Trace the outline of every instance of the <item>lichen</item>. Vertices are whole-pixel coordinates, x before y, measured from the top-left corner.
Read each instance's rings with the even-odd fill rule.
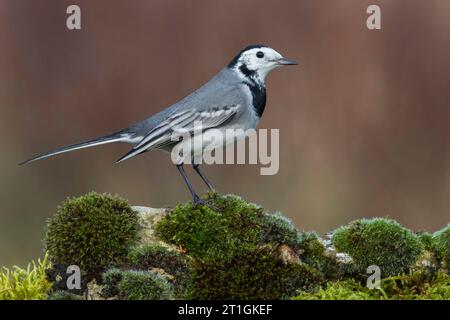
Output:
[[[355,221],[334,231],[332,240],[334,245],[339,251],[347,253],[353,258],[356,270],[362,274],[366,273],[366,268],[371,265],[379,266],[383,276],[391,276],[400,274],[407,271],[413,265],[423,248],[423,246],[419,238],[413,234],[410,230],[403,227],[394,220],[383,218],[375,218],[373,219],[364,219]]]
[[[45,244],[52,261],[61,265],[76,265],[80,267],[86,277],[93,277],[110,264],[120,263],[126,256],[128,248],[137,241],[139,228],[137,216],[125,200],[108,195],[102,195],[93,192],[83,196],[66,200],[62,206],[58,208],[57,212],[49,221]]]

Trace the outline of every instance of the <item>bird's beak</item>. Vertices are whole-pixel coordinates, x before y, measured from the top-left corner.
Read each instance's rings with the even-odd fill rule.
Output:
[[[290,59],[283,58],[281,58],[277,60],[277,63],[280,65],[297,65],[299,64],[295,61]]]

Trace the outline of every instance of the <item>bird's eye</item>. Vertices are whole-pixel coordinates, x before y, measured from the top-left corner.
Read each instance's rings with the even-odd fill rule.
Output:
[[[259,58],[263,58],[264,57],[264,53],[260,51],[259,50],[256,54],[257,57]]]

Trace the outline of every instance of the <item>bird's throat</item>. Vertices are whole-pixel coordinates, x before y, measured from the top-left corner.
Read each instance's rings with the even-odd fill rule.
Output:
[[[248,86],[252,96],[252,105],[256,114],[259,118],[261,117],[264,111],[266,103],[266,91],[265,86],[258,83],[254,81],[244,81],[243,83]]]
[[[243,83],[249,87],[252,97],[252,104],[256,114],[259,117],[261,117],[264,111],[266,103],[266,92],[264,80],[263,81],[257,71],[248,69],[247,64],[241,64],[238,69],[238,72],[240,72],[244,79]]]

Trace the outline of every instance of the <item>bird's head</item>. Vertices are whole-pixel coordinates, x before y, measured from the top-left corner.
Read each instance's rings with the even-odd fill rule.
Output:
[[[252,45],[245,48],[229,63],[228,68],[234,70],[244,77],[253,78],[263,82],[270,71],[278,67],[289,65],[296,65],[297,62],[285,58],[275,50],[267,46],[261,45]]]

